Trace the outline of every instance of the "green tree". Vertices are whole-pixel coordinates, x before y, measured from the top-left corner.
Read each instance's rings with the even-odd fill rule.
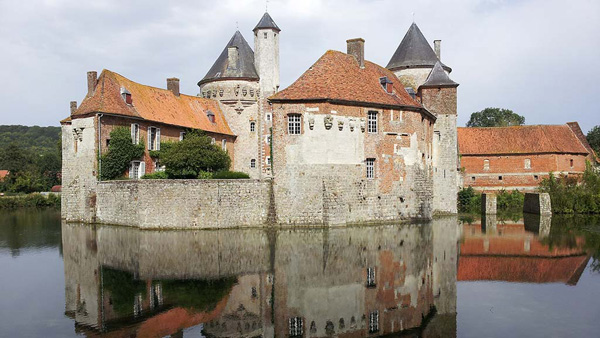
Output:
[[[593,127],[588,133],[586,137],[588,142],[595,152],[600,155],[600,125],[596,125],[598,126]]]
[[[137,145],[132,143],[131,134],[129,129],[124,127],[119,127],[110,132],[110,141],[108,150],[105,154],[101,156],[101,179],[108,180],[121,177],[125,172],[133,160],[141,158],[144,154],[144,141],[141,140]]]
[[[470,127],[502,127],[523,125],[525,122],[525,118],[513,112],[512,110],[499,108],[486,108],[481,111],[472,113],[470,119],[465,126]]]
[[[165,165],[168,176],[172,178],[197,178],[201,172],[214,172],[229,169],[231,161],[226,151],[211,143],[211,138],[198,131],[192,131],[187,133],[185,139],[179,142],[173,144],[165,150],[161,150],[160,160],[163,165]]]

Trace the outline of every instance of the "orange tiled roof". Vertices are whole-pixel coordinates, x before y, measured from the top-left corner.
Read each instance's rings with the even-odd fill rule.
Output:
[[[332,100],[358,102],[386,106],[397,106],[423,108],[420,104],[409,95],[395,75],[390,71],[374,63],[365,60],[365,66],[362,70],[354,56],[337,51],[329,50],[301,76],[290,86],[269,98],[273,102],[313,100]],[[388,94],[380,84],[380,77],[386,77],[393,82],[393,94]]]
[[[510,256],[506,257],[498,256],[460,256],[457,278],[458,281],[473,281],[482,280],[516,282],[541,283],[553,283],[560,282],[572,285],[576,284],[589,259],[586,255],[555,258],[537,257],[528,257]]]
[[[558,153],[583,154],[588,154],[587,150],[581,143],[568,125],[532,125],[530,126],[494,127],[480,128],[458,128],[458,137],[459,151],[461,155],[509,154]]]
[[[2,180],[9,174],[9,170],[0,170],[0,180]]]
[[[74,118],[94,113],[104,113],[137,118],[167,124],[203,130],[222,134],[233,135],[219,106],[217,101],[194,96],[183,95],[176,96],[169,90],[139,84],[108,70],[103,70],[98,79],[96,89],[93,95],[84,99],[80,106],[70,117]],[[121,95],[121,87],[132,93],[133,105],[127,105]],[[205,114],[209,110],[215,114],[215,123],[211,123]]]

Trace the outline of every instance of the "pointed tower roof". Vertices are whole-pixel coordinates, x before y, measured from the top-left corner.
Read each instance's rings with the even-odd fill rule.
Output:
[[[268,13],[269,12],[265,12],[261,19],[254,29],[253,28],[254,33],[257,29],[262,29],[269,28],[277,31],[281,31],[274,21]]]
[[[198,82],[198,85],[217,80],[237,79],[258,80],[259,77],[254,64],[254,53],[250,46],[239,31],[236,32],[227,44],[222,52],[208,72],[202,80]],[[229,62],[228,49],[231,47],[237,47],[238,55],[236,65],[230,65]]]
[[[444,70],[442,65],[440,61],[437,61],[434,66],[424,84],[419,87],[457,87],[459,84],[450,79],[448,75]]]
[[[393,70],[405,68],[422,67],[432,67],[439,61],[435,53],[418,27],[414,22],[410,27],[397,49],[390,60],[386,68]],[[441,64],[443,68],[450,72],[451,68],[443,64]]]

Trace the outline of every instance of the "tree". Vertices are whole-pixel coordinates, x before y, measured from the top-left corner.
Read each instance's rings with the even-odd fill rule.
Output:
[[[229,169],[231,162],[227,152],[212,143],[210,138],[199,131],[191,131],[186,134],[184,140],[173,144],[165,150],[161,150],[160,158],[161,164],[165,165],[168,176],[172,178],[197,178],[202,171],[213,172]]]
[[[470,119],[465,126],[470,127],[502,127],[523,125],[525,122],[525,118],[513,112],[512,110],[499,108],[486,108],[481,111],[472,113]]]
[[[588,133],[586,137],[588,142],[593,149],[597,154],[600,154],[600,125],[596,125],[598,126],[593,127]]]
[[[131,161],[141,158],[144,154],[144,142],[142,141],[138,144],[132,144],[131,133],[129,129],[124,127],[119,127],[110,132],[110,141],[107,153],[101,156],[101,178],[105,180],[115,179],[121,177],[130,165]]]

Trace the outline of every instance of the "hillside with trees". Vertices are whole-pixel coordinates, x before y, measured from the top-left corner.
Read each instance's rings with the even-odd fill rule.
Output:
[[[52,186],[60,184],[61,158],[60,127],[43,127],[35,126],[31,127],[16,125],[1,125],[0,130],[0,170],[9,170],[10,174],[0,182],[0,192],[27,193],[39,191],[49,191]]]

